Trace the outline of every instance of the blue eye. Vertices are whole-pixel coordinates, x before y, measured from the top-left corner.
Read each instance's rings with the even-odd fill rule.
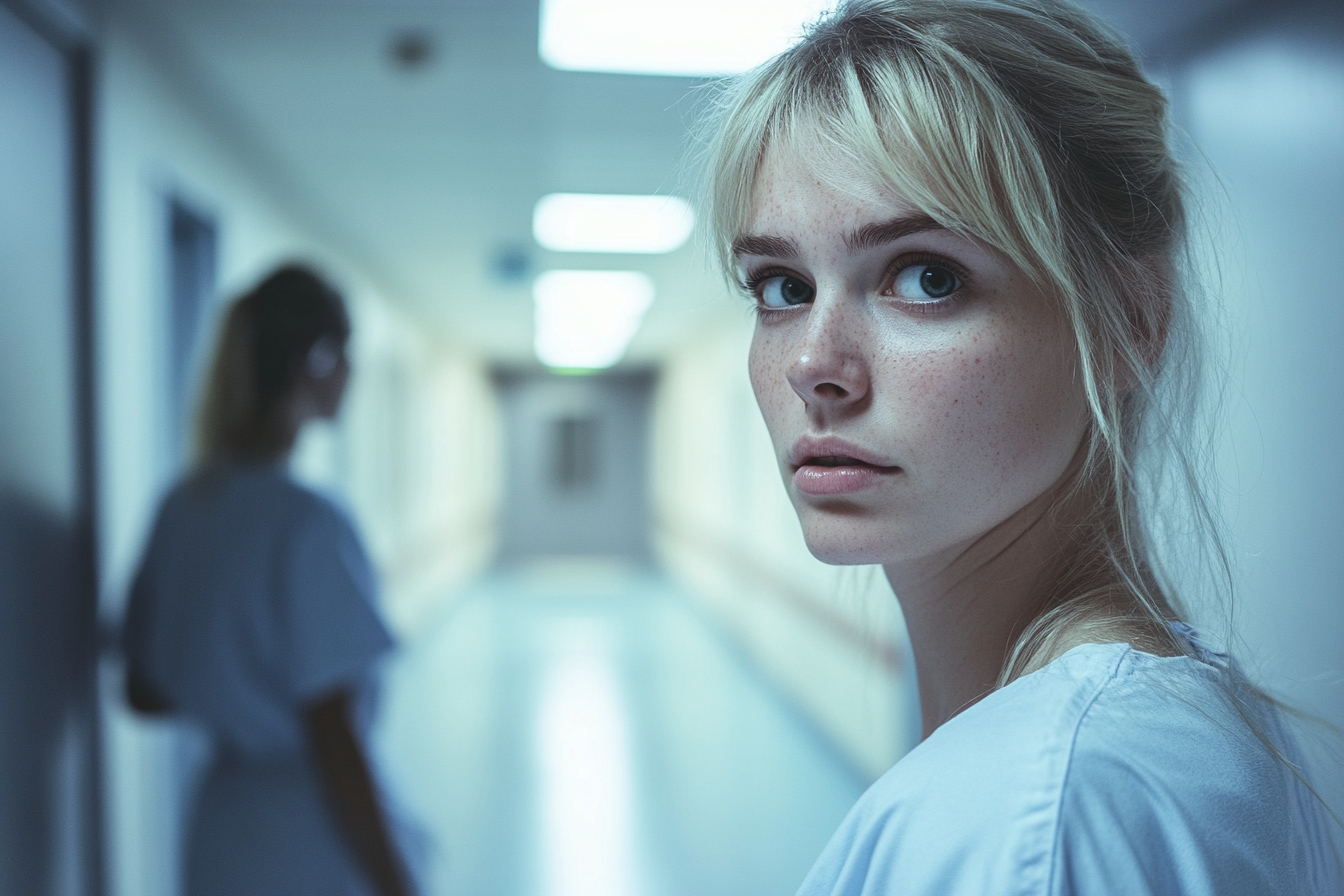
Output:
[[[961,287],[962,283],[957,274],[947,267],[936,264],[914,264],[906,267],[897,274],[893,287],[896,296],[905,301],[918,304],[935,302],[949,296]]]
[[[816,291],[806,282],[798,278],[790,276],[773,276],[760,281],[756,288],[756,292],[762,305],[768,308],[783,308],[812,302]]]

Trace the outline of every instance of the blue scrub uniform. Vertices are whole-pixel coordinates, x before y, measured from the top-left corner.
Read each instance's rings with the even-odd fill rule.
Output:
[[[301,712],[313,701],[339,689],[360,690],[393,642],[374,608],[375,582],[369,561],[346,515],[327,499],[297,484],[277,465],[239,465],[202,472],[180,483],[164,501],[131,595],[123,641],[129,665],[178,712],[204,725],[213,736],[216,753],[194,806],[185,865],[187,894],[270,894],[348,896],[372,891],[336,828],[305,743]]]
[[[1186,626],[1175,627],[1195,647],[1196,657],[1157,657],[1118,643],[1083,645],[989,696],[941,726],[870,788],[851,811],[805,880],[798,896],[1239,896],[1339,896],[1344,890],[1324,811],[1315,798],[1282,762],[1277,761],[1240,715],[1224,684],[1226,657],[1206,649]],[[1267,735],[1290,756],[1296,751],[1276,711],[1250,696],[1247,705]]]

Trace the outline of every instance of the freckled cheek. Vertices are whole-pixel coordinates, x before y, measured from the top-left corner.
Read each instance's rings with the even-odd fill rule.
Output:
[[[772,437],[779,438],[778,428],[784,421],[788,412],[794,404],[800,404],[788,381],[784,352],[786,347],[778,338],[762,335],[758,330],[752,341],[748,359],[748,368],[751,383],[758,405]]]
[[[932,354],[909,366],[907,377],[912,386],[903,412],[920,455],[939,466],[954,465],[973,478],[976,469],[999,478],[1019,469],[1026,463],[1055,466],[1071,457],[1082,430],[1082,403],[1074,396],[1067,368],[1053,361],[1046,347],[1006,346],[983,341],[972,348]]]
[[[1038,333],[1034,340],[1023,339],[1016,343],[1012,352],[1005,352],[1001,377],[1015,387],[1002,399],[1006,415],[1014,429],[1019,450],[1044,456],[1050,454],[1071,457],[1086,425],[1086,401],[1082,387],[1075,375],[1076,365],[1065,334],[1052,339]]]
[[[958,451],[983,428],[983,420],[976,420],[983,412],[985,382],[973,361],[969,364],[959,351],[933,351],[890,358],[885,366],[888,382],[893,384],[896,393],[894,407],[896,430],[909,440],[908,450],[913,451],[910,461],[926,460]]]
[[[940,463],[990,459],[1010,437],[1021,396],[1016,393],[1025,387],[1004,348],[991,339],[959,340],[957,345],[888,356],[884,376],[896,392],[893,410],[897,430],[909,438],[910,460]]]

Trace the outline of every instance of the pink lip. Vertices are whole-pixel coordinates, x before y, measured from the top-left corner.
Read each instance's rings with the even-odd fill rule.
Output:
[[[864,490],[901,471],[900,467],[891,463],[887,459],[838,438],[804,436],[795,443],[788,456],[788,462],[794,469],[794,481],[798,490],[806,494],[820,496],[848,494]],[[842,459],[842,463],[834,463],[834,459]],[[824,459],[831,463],[817,462]]]

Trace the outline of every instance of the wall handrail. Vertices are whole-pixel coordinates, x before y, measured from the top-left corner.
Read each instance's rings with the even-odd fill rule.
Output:
[[[763,590],[792,610],[811,619],[832,634],[862,650],[890,674],[899,674],[904,671],[904,656],[896,644],[877,636],[819,601],[811,591],[786,578],[773,565],[724,539],[713,536],[709,527],[680,522],[663,513],[655,522],[658,532],[705,555],[709,555],[741,577],[755,580],[766,586]]]

